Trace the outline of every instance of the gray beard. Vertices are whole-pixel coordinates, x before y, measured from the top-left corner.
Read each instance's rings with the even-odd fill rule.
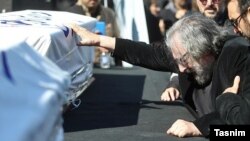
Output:
[[[194,70],[194,74],[193,74],[195,79],[197,83],[197,84],[202,85],[204,85],[210,82],[212,78],[213,70],[214,63],[209,63],[211,64],[207,64],[199,67]]]
[[[195,78],[196,82],[200,85],[204,85],[211,81],[212,75],[211,73],[206,73],[208,74],[197,75],[196,73]]]

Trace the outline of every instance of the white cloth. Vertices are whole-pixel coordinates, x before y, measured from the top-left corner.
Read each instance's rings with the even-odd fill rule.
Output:
[[[0,141],[63,141],[62,114],[62,109],[64,104],[74,100],[82,91],[92,76],[94,53],[94,48],[79,48],[76,44],[79,39],[64,23],[69,23],[73,22],[90,30],[94,29],[96,20],[92,18],[65,12],[33,10],[25,10],[0,14],[0,102]]]
[[[23,11],[12,12],[0,14],[0,42],[25,42],[36,50],[41,54],[47,57],[54,62],[62,69],[70,73],[71,75],[72,83],[68,91],[67,95],[68,101],[74,100],[84,89],[89,82],[92,77],[93,71],[94,49],[86,47],[87,48],[80,48],[76,45],[79,39],[77,39],[76,35],[71,32],[73,31],[63,24],[74,23],[93,31],[95,27],[96,19],[89,17],[71,13],[67,12],[54,11],[36,10],[25,10]]]
[[[0,90],[0,140],[3,141],[63,141],[62,126],[62,107],[66,100],[65,91],[70,87],[70,76],[67,72],[62,70],[50,60],[44,57],[39,54],[25,42],[4,42],[1,39],[0,46],[0,83],[1,81]]]

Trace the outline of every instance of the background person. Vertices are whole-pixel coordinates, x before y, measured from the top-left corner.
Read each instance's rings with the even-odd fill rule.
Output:
[[[191,0],[174,0],[172,1],[175,9],[175,11],[173,11],[170,9],[162,9],[160,12],[161,21],[160,19],[161,30],[162,33],[165,37],[166,32],[173,24],[175,22],[179,19],[185,16],[186,15],[191,14],[192,4],[191,5]]]
[[[227,0],[227,5],[229,18],[234,28],[235,33],[236,33],[245,37],[249,39],[250,39],[250,5],[250,1],[246,0]]]
[[[113,10],[109,8],[107,8],[101,5],[101,0],[78,0],[77,3],[68,9],[67,10],[67,11],[88,16],[95,18],[99,21],[102,21],[106,23],[106,35],[112,37],[119,37],[120,32],[119,31],[116,20],[116,16]],[[108,51],[102,48],[96,48],[95,51],[95,60],[94,62],[96,66],[99,66],[100,62],[99,63],[100,58],[99,58],[102,52],[106,52]],[[117,59],[115,59],[115,65],[117,66],[121,66],[122,64],[121,60]]]
[[[149,40],[150,43],[160,41],[164,40],[163,39],[163,35],[161,33],[159,25],[160,17],[159,19],[159,14],[161,9],[159,4],[161,0],[144,0],[144,6],[146,19],[148,32]]]

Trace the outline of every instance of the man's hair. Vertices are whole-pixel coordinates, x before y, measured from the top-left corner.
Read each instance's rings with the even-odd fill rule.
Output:
[[[176,41],[181,43],[182,46],[187,49],[187,51],[191,54],[193,58],[198,59],[203,55],[210,53],[211,53],[216,56],[219,54],[222,48],[226,38],[228,34],[228,31],[219,26],[218,25],[215,21],[200,14],[193,14],[191,15],[183,18],[179,20],[170,28],[166,34],[166,43],[167,45],[170,49],[175,47],[175,45]]]
[[[240,11],[242,13],[246,10],[247,10],[248,7],[250,7],[250,1],[248,0],[238,0]]]

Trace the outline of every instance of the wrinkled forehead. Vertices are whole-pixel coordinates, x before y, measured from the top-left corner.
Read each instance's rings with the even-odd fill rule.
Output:
[[[175,36],[173,36],[171,43],[170,49],[171,47],[172,54],[174,58],[178,58],[187,52],[187,50],[183,45],[182,41],[178,37],[176,34]]]

